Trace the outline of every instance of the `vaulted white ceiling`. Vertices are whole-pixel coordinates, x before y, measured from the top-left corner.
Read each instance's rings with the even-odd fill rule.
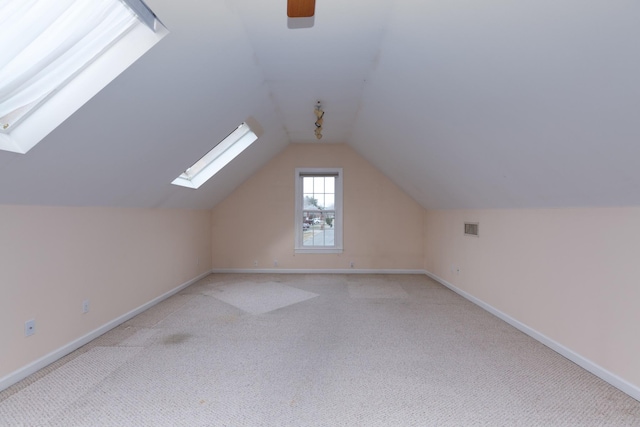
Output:
[[[198,1],[146,0],[171,33],[26,155],[0,152],[0,203],[23,204],[211,208],[290,143],[347,143],[427,208],[475,208],[640,205],[640,3],[635,1],[469,0],[316,0],[316,16],[312,28],[289,29],[286,14],[286,0],[258,0]],[[260,124],[258,141],[199,190],[176,187],[169,183],[234,128],[249,118]],[[322,141],[315,140],[313,106],[320,99],[326,111]]]

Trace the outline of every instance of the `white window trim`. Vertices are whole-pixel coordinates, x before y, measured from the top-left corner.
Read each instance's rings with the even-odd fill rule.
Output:
[[[343,252],[343,168],[295,168],[295,239],[294,252],[304,254],[331,254]],[[335,186],[335,211],[334,246],[330,247],[313,247],[303,246],[303,206],[302,202],[303,196],[302,176],[306,174],[315,174],[320,175],[324,174],[331,175],[337,175]]]
[[[26,117],[9,133],[0,133],[0,150],[8,151],[25,154],[74,113],[88,101],[137,60],[166,35],[168,31],[160,22],[156,22],[156,32],[151,31],[144,23],[140,22],[88,65],[70,81],[60,88],[37,108]]]

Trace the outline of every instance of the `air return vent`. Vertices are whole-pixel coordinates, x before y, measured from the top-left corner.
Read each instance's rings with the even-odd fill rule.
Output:
[[[464,227],[464,233],[465,235],[474,236],[478,237],[479,229],[479,223],[471,223],[465,222]]]

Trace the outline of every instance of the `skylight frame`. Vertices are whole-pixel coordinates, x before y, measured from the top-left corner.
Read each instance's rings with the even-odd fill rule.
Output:
[[[257,135],[253,132],[248,124],[244,122],[196,162],[177,177],[171,184],[193,189],[197,189],[206,182],[258,139]]]
[[[7,132],[0,132],[0,150],[25,154],[94,96],[168,34],[168,31],[149,9],[155,21],[150,23],[148,15],[143,23],[140,15],[132,27],[109,45],[69,79],[42,100],[29,114],[22,118]],[[139,0],[118,0],[132,12],[131,3],[145,5]],[[151,23],[155,29],[147,27]]]

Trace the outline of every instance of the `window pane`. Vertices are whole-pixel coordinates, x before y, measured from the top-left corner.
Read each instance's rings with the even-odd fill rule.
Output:
[[[315,197],[317,201],[317,205],[319,209],[324,209],[325,207],[325,198],[324,194],[315,194]]]
[[[314,182],[314,190],[313,188],[314,193],[324,193],[325,183],[325,177],[315,177],[313,178]]]
[[[335,177],[325,177],[325,185],[324,189],[325,193],[330,193],[335,194]]]
[[[329,194],[325,195],[325,209],[331,209],[331,210],[335,209],[335,195],[333,194]]]
[[[315,199],[313,194],[304,194],[303,205],[303,209],[308,210],[317,210],[317,200]]]
[[[313,177],[303,177],[303,193],[313,193]]]

